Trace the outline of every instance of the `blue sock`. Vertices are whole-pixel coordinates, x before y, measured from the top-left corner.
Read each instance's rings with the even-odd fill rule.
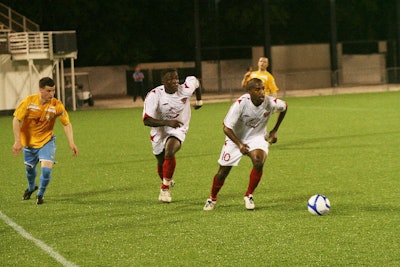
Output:
[[[26,165],[25,167],[26,169],[26,176],[28,183],[28,191],[32,192],[35,188],[35,179],[37,174],[36,167],[31,167]]]
[[[42,169],[40,179],[40,185],[39,190],[37,195],[40,196],[44,196],[45,191],[50,181],[51,177],[51,170],[53,169],[46,167],[42,167]]]

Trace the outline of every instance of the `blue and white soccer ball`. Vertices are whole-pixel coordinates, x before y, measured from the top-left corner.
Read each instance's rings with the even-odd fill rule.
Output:
[[[318,195],[313,195],[308,201],[308,210],[312,215],[316,215],[320,216],[324,215],[328,213],[330,209],[330,203],[329,199],[325,196],[321,194],[316,194]]]

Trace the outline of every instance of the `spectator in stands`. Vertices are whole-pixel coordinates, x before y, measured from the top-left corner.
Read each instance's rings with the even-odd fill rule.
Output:
[[[135,69],[135,71],[133,74],[134,85],[133,96],[134,103],[139,95],[142,99],[144,101],[146,93],[145,88],[144,90],[144,85],[143,81],[145,76],[144,75],[139,66],[138,65]]]

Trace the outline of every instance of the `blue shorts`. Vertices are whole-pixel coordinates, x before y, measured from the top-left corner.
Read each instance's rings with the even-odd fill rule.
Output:
[[[36,148],[24,147],[23,152],[24,150],[24,163],[29,166],[31,167],[35,167],[39,161],[50,161],[54,163],[55,163],[55,157],[56,147],[55,140],[56,140],[55,136],[53,136],[50,141],[45,144],[42,148]]]

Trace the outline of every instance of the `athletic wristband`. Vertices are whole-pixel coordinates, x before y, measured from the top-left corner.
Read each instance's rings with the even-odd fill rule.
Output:
[[[195,102],[196,106],[202,106],[203,105],[203,101],[201,100],[196,100],[196,104]]]

